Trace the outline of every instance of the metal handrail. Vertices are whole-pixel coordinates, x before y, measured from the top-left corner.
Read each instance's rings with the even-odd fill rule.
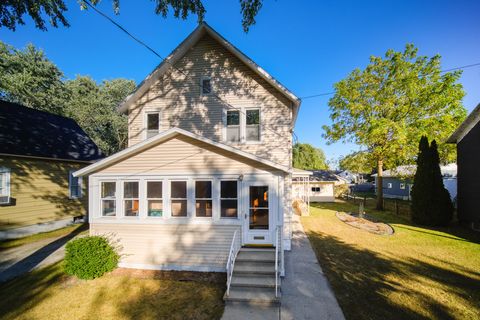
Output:
[[[226,268],[227,270],[227,290],[226,295],[229,296],[229,292],[232,278],[233,274],[234,266],[236,258],[241,246],[240,241],[240,236],[238,240],[237,239],[237,238],[238,228],[234,233],[231,244],[229,255],[227,262]]]
[[[276,227],[275,237],[276,236],[275,257],[275,297],[278,297],[279,276],[282,270],[279,266],[280,265],[281,266],[283,262],[282,259],[283,254],[283,250],[281,249],[282,245],[281,243],[282,241],[282,225],[281,227],[280,225]]]

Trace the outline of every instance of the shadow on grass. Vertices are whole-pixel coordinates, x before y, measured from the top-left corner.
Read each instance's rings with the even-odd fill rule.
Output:
[[[357,247],[343,242],[337,237],[309,231],[308,235],[318,259],[333,288],[347,319],[425,319],[429,318],[438,319],[469,318],[473,314],[462,314],[462,309],[454,303],[444,304],[442,293],[446,290],[455,300],[461,301],[463,306],[467,306],[464,310],[480,310],[480,284],[477,278],[414,259],[399,260],[383,256],[375,252]],[[437,290],[440,296],[432,296],[432,289]],[[452,305],[459,308],[453,310]]]

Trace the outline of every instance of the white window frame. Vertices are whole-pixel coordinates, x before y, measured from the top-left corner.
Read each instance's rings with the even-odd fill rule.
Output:
[[[2,190],[4,190],[2,194],[0,194],[0,200],[5,197],[5,201],[0,201],[0,204],[9,204],[10,202],[11,193],[10,186],[10,182],[11,172],[9,168],[4,167],[0,167],[0,175],[3,175],[2,184],[3,182]]]
[[[224,114],[224,138],[223,140],[228,143],[235,144],[241,143],[242,141],[242,111],[239,109],[225,109]],[[237,125],[230,125],[233,126],[238,126],[239,137],[239,141],[228,141],[227,130],[228,132],[228,127],[229,127],[227,123],[228,113],[230,111],[237,111],[239,114],[239,124]]]
[[[219,192],[218,196],[219,200],[219,212],[218,214],[220,219],[228,219],[232,220],[233,219],[237,220],[240,219],[240,188],[239,181],[234,179],[219,179]],[[237,186],[237,197],[235,198],[222,198],[221,193],[221,182],[224,181],[229,181],[236,182]],[[222,207],[222,200],[236,200],[237,202],[237,216],[235,217],[222,217],[221,213]]]
[[[393,188],[393,184],[391,183],[387,183],[387,187],[388,189],[392,189]]]
[[[259,144],[263,143],[263,128],[262,124],[263,120],[262,113],[262,106],[252,106],[250,107],[236,107],[224,108],[223,117],[223,142],[231,144]],[[259,110],[259,140],[246,140],[246,110]],[[231,142],[227,140],[227,115],[228,111],[239,111],[239,133],[240,137],[239,141]]]
[[[144,112],[143,121],[144,134],[143,135],[145,140],[149,138],[148,135],[148,116],[154,114],[158,114],[158,119],[159,117],[158,124],[158,133],[156,134],[160,133],[161,123],[161,112],[158,110],[149,110],[151,111],[146,111]]]
[[[212,95],[214,91],[211,77],[207,76],[202,76],[200,79],[200,95],[203,96],[208,96]],[[204,93],[203,90],[203,83],[205,80],[209,80],[210,82],[210,92],[208,93]]]
[[[169,200],[169,208],[170,212],[169,213],[169,217],[173,219],[182,219],[189,218],[189,209],[190,205],[189,204],[192,198],[189,194],[189,179],[176,179],[172,180],[169,180],[169,191],[170,189],[169,197],[168,202]],[[172,182],[185,182],[186,186],[186,197],[184,198],[174,198],[172,195]],[[174,216],[173,214],[172,205],[172,201],[174,201],[175,200],[185,200],[186,202],[186,215],[184,216]]]
[[[214,181],[211,179],[194,179],[193,182],[194,189],[193,196],[193,215],[195,218],[204,219],[212,219],[214,215],[214,209],[215,211],[214,204]],[[197,216],[196,204],[197,200],[210,200],[212,205],[212,215],[210,216]],[[211,197],[209,198],[196,198],[196,182],[210,182],[211,184]]]
[[[78,195],[74,195],[72,191],[73,184],[72,183],[73,179],[75,179],[75,177],[73,177],[73,172],[75,172],[75,170],[69,170],[69,199],[81,199],[83,196],[83,177],[76,177],[76,178],[78,182],[78,187],[79,193]]]
[[[129,180],[125,179],[120,181],[121,183],[121,210],[122,214],[120,215],[126,218],[133,218],[131,219],[139,218],[141,213],[141,202],[142,198],[140,192],[141,186],[141,182],[138,180]],[[125,198],[125,183],[129,183],[130,182],[137,182],[138,184],[138,197],[136,198]],[[136,216],[127,216],[126,214],[126,210],[125,201],[135,201],[133,200],[138,200],[138,206],[139,204],[138,213]]]
[[[406,184],[404,183],[400,183],[400,188],[401,190],[405,190],[406,188]]]
[[[164,180],[160,179],[147,179],[144,181],[145,189],[145,201],[146,213],[146,217],[156,219],[160,219],[165,218],[166,214],[165,205],[165,184]],[[162,185],[162,197],[160,198],[149,198],[148,195],[148,183],[150,182],[160,182]],[[157,216],[150,216],[148,212],[149,208],[148,204],[150,200],[157,201],[159,200],[162,201],[162,215],[161,217]]]
[[[103,218],[114,218],[118,217],[118,192],[119,192],[118,188],[118,184],[116,180],[100,180],[99,183],[99,190],[98,190],[100,202],[100,207],[99,216]],[[102,198],[102,184],[104,183],[114,183],[115,187],[115,192],[113,198],[111,197]],[[116,213],[112,216],[108,216],[103,214],[104,210],[103,209],[103,201],[105,200],[113,200],[115,204],[115,209],[114,213]]]

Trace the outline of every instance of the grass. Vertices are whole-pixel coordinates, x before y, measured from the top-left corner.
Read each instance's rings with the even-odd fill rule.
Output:
[[[311,216],[302,218],[302,222],[319,261],[334,291],[347,319],[480,319],[480,234],[458,226],[443,228],[425,228],[414,225],[404,218],[391,213],[367,210],[367,213],[384,222],[391,224],[395,230],[395,234],[391,236],[378,236],[350,226],[340,221],[335,215],[335,211],[358,211],[358,206],[342,201],[337,203],[317,204],[311,207]]]
[[[63,274],[63,264],[59,263],[54,265],[35,271],[5,284],[0,285],[0,312],[2,319],[133,319],[220,319],[224,308],[222,298],[224,291],[223,283],[211,282],[167,280],[151,278],[141,278],[123,274],[108,274],[98,279],[87,281],[83,281]]]
[[[76,224],[48,232],[40,233],[25,237],[16,239],[9,239],[0,241],[0,251],[9,249],[23,245],[35,242],[41,240],[52,238],[55,238],[67,235],[73,232],[80,231],[86,233],[88,229],[88,224]]]

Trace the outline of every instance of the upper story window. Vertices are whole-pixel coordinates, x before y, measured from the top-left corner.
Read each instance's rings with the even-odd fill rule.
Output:
[[[160,113],[158,112],[147,112],[145,116],[146,128],[146,139],[147,139],[154,136],[158,134],[160,130]]]
[[[202,77],[201,80],[201,91],[202,95],[208,95],[212,93],[212,88],[211,79],[208,77]]]
[[[72,169],[69,173],[69,198],[72,199],[77,199],[82,197],[82,177],[74,177],[73,174],[74,171]]]
[[[226,131],[226,140],[229,142],[236,142],[240,141],[240,111],[236,110],[229,110],[228,112],[227,110]]]
[[[0,167],[0,204],[8,204],[10,201],[10,169],[2,167]]]
[[[250,109],[246,110],[246,122],[245,137],[246,141],[260,141],[260,110],[258,109]]]
[[[237,110],[226,110],[226,119],[225,128],[226,126],[225,140],[228,142],[257,142],[261,141],[261,118],[260,109],[256,108],[256,109],[249,108],[247,109],[243,109]]]

